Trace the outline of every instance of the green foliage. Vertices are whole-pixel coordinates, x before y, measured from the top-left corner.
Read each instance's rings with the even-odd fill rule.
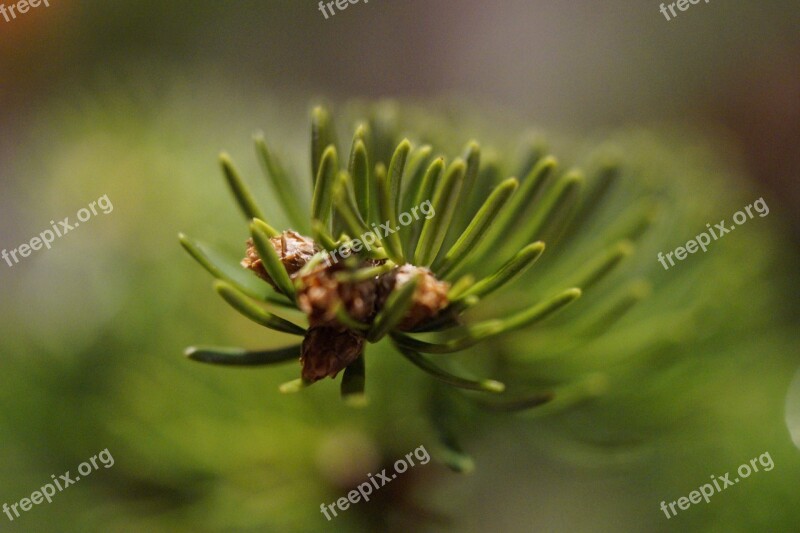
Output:
[[[658,264],[650,259],[670,234],[692,235],[710,206],[696,207],[678,194],[686,190],[683,181],[643,177],[650,164],[646,154],[658,148],[643,148],[628,160],[607,146],[584,157],[585,172],[574,168],[560,172],[555,158],[541,141],[531,144],[517,167],[524,179],[502,178],[515,164],[498,158],[489,169],[481,165],[481,146],[475,140],[467,144],[464,159],[439,156],[429,163],[432,152],[450,133],[440,126],[419,145],[401,137],[399,123],[379,119],[381,111],[367,111],[367,119],[356,128],[347,168],[341,168],[336,153],[336,134],[331,112],[319,107],[312,112],[311,147],[314,183],[311,217],[314,234],[322,248],[331,251],[384,222],[397,229],[399,211],[430,201],[435,215],[381,238],[373,249],[353,253],[361,258],[336,276],[343,282],[367,279],[412,259],[413,265],[429,266],[439,279],[460,279],[445,310],[408,333],[395,329],[410,308],[417,287],[413,280],[392,294],[371,325],[351,318],[341,306],[335,311],[340,324],[376,343],[388,334],[399,354],[440,383],[500,395],[494,402],[467,393],[459,400],[482,407],[514,409],[537,408],[543,415],[567,409],[605,393],[606,371],[642,372],[637,360],[645,349],[630,336],[626,339],[613,336],[616,325],[634,315],[659,286]],[[279,291],[263,301],[294,295],[295,288],[268,242],[272,232],[252,233],[258,250]],[[361,355],[342,381],[342,395],[365,404],[365,357]],[[454,431],[440,430],[440,459],[461,471],[460,462],[446,459],[465,456]],[[594,357],[611,359],[608,365],[569,363],[587,349],[604,345],[603,339],[616,338],[614,353]],[[240,180],[231,180],[228,170],[230,188],[246,216],[259,212]],[[499,339],[503,354],[492,359],[471,352],[490,339]],[[705,258],[695,258],[696,264],[664,281],[668,287],[707,266]],[[668,221],[658,217],[666,204],[671,211],[679,201],[693,208]],[[287,173],[271,173],[274,188],[291,191],[293,180]],[[245,311],[246,316],[274,329],[279,325],[270,318]],[[485,371],[504,377],[502,381],[461,377]],[[389,258],[382,266],[363,268],[356,266],[372,258]],[[541,372],[541,359],[552,360],[557,353],[564,357],[548,366],[561,370]],[[309,384],[296,379],[281,388],[297,392]],[[421,354],[450,355],[451,361],[434,362]],[[508,333],[520,330],[530,341],[522,345]],[[261,153],[271,153],[260,136],[256,146]],[[473,190],[488,191],[484,200],[471,198]],[[681,326],[669,324],[665,314],[660,314],[667,332]],[[551,318],[566,307],[572,310],[559,320]],[[514,286],[520,297],[502,298]],[[204,267],[216,277],[223,270]],[[530,268],[542,255],[541,268]],[[467,352],[464,369],[457,361]],[[702,296],[694,299],[694,305],[707,302]],[[634,361],[620,367],[627,354]],[[221,362],[221,355],[205,362]],[[647,317],[639,311],[639,324]],[[657,339],[645,342],[657,347]]]
[[[354,483],[423,443],[452,469],[474,474],[457,480],[433,464],[410,470],[393,490],[336,518],[335,531],[422,530],[424,513],[407,509],[408,501],[421,502],[452,517],[454,530],[468,529],[488,507],[501,509],[511,496],[575,513],[578,502],[591,511],[598,502],[578,500],[564,479],[586,471],[626,483],[607,490],[615,516],[640,519],[646,529],[665,527],[657,502],[688,493],[711,474],[722,474],[764,450],[772,452],[776,470],[741,484],[679,518],[685,530],[790,530],[798,520],[792,492],[800,465],[782,422],[786,388],[797,367],[795,325],[787,320],[791,306],[778,213],[754,221],[666,272],[654,259],[759,196],[735,180],[728,155],[690,135],[638,131],[578,144],[552,137],[552,149],[526,145],[520,157],[511,157],[518,128],[507,134],[480,122],[480,163],[471,196],[462,200],[437,257],[445,257],[495,188],[514,175],[521,184],[499,213],[514,205],[535,165],[553,151],[568,168],[581,168],[586,182],[544,233],[519,247],[517,230],[536,213],[560,173],[553,170],[497,242],[509,247],[509,255],[473,252],[447,275],[459,312],[443,316],[430,332],[408,332],[407,337],[437,345],[460,339],[478,325],[511,317],[576,286],[583,296],[544,322],[490,339],[449,355],[429,354],[424,361],[457,378],[479,382],[487,375],[506,385],[502,393],[455,388],[420,370],[392,346],[404,339],[389,334],[341,377],[344,402],[331,401],[338,383],[324,382],[287,397],[275,389],[297,375],[296,365],[240,370],[191,364],[177,354],[188,343],[246,345],[245,349],[200,348],[190,356],[257,362],[297,358],[297,336],[269,330],[233,314],[173,242],[177,229],[213,238],[213,246],[184,238],[182,243],[211,274],[252,299],[261,310],[298,322],[294,304],[238,264],[249,231],[230,204],[211,157],[224,143],[273,229],[309,224],[310,171],[299,180],[292,170],[308,164],[307,130],[296,122],[297,112],[253,99],[209,117],[208,128],[195,128],[197,111],[181,93],[174,98],[151,98],[147,108],[121,99],[83,101],[79,113],[51,108],[32,137],[42,140],[18,156],[25,175],[49,177],[27,191],[25,227],[33,227],[106,191],[115,204],[114,214],[84,228],[28,266],[4,270],[4,301],[11,302],[4,317],[2,447],[5,453],[0,472],[7,500],[24,497],[55,474],[72,468],[106,446],[118,462],[69,489],[50,505],[26,514],[23,527],[32,530],[223,530],[304,532],[326,529],[318,504],[344,496]],[[438,154],[464,154],[467,129],[447,115],[477,124],[469,113],[440,113],[382,103],[353,115],[367,118],[359,136],[365,147],[347,182],[362,220],[375,220],[376,178],[389,167],[395,149],[406,136],[411,143],[401,188],[401,203],[432,199],[446,166]],[[258,168],[240,134],[267,122],[266,139],[280,138],[281,167],[291,182],[303,221],[295,220],[272,181],[251,180]],[[479,296],[465,294],[524,251],[516,277]],[[401,234],[404,253],[413,253],[422,228],[417,223]],[[570,463],[554,478],[547,469],[561,460]],[[479,240],[490,238],[499,216]]]

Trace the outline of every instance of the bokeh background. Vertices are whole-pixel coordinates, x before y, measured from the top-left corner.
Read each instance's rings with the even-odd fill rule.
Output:
[[[800,236],[800,5],[792,1],[699,3],[668,23],[655,2],[421,1],[358,3],[326,21],[312,1],[53,1],[10,22],[0,21],[0,247],[11,249],[106,193],[115,208],[13,267],[0,262],[0,501],[14,502],[103,449],[111,451],[116,465],[99,471],[11,523],[0,514],[2,529],[22,531],[485,531],[796,531],[800,520],[796,482],[800,473],[798,382],[798,312],[797,241]],[[260,129],[301,175],[305,172],[308,105],[322,99],[340,110],[348,100],[394,97],[434,106],[453,100],[501,129],[544,130],[575,138],[595,137],[620,128],[684,129],[713,142],[732,174],[708,176],[717,189],[698,188],[690,202],[713,223],[745,205],[713,198],[765,199],[771,208],[747,247],[717,269],[744,272],[733,307],[741,310],[741,337],[684,344],[680,350],[715,354],[702,369],[685,369],[658,391],[628,383],[624,407],[614,403],[595,418],[582,413],[490,424],[468,441],[479,468],[467,478],[430,463],[367,505],[359,504],[330,524],[319,514],[319,503],[333,501],[380,463],[417,448],[418,416],[398,400],[390,366],[376,369],[376,397],[368,413],[355,416],[338,403],[335,383],[323,383],[303,397],[279,396],[275,386],[295,376],[296,368],[238,373],[198,367],[183,360],[180,352],[189,344],[262,346],[289,341],[252,326],[217,300],[206,277],[176,244],[178,230],[209,238],[237,253],[244,229],[215,166],[218,150],[229,150],[247,175],[258,173],[249,138]],[[668,521],[657,507],[768,450],[776,466]],[[639,429],[636,447],[611,447],[585,436],[624,431],[628,422]]]

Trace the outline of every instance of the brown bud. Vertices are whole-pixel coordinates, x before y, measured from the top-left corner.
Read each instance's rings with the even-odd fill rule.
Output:
[[[291,278],[319,251],[314,241],[291,230],[287,230],[275,237],[270,238],[270,242],[281,260]],[[241,265],[253,271],[260,277],[277,288],[265,269],[259,256],[252,239],[247,239],[246,258],[241,261]]]
[[[302,379],[313,382],[328,376],[333,377],[357,359],[363,353],[365,338],[352,331],[344,328],[330,327],[312,327],[307,332],[302,344],[301,356],[302,370]]]
[[[310,326],[303,341],[301,354],[302,376],[305,380],[313,382],[328,376],[332,377],[357,359],[364,349],[365,339],[362,332],[349,329],[338,321],[336,312],[341,306],[351,318],[365,324],[371,324],[391,293],[401,287],[416,275],[418,280],[411,307],[397,328],[403,330],[410,330],[435,316],[448,305],[449,283],[437,279],[429,269],[406,264],[380,275],[361,281],[340,281],[337,274],[355,267],[346,262],[331,264],[323,262],[304,274],[298,281],[297,306],[307,315]],[[292,279],[296,278],[298,273],[319,250],[314,241],[293,231],[285,231],[281,235],[271,238],[270,242]],[[246,254],[241,264],[277,288],[265,269],[252,240],[248,240]],[[384,264],[383,260],[364,259],[354,268],[366,268]]]
[[[347,313],[355,320],[369,323],[376,313],[376,304],[378,297],[375,278],[357,282],[340,282],[336,277],[336,272],[342,269],[340,265],[328,267],[322,265],[302,277],[297,300],[299,308],[306,313],[312,326],[336,323],[335,314],[338,305],[342,305]],[[371,263],[364,266],[373,266]]]
[[[431,318],[447,306],[449,302],[447,296],[450,284],[446,282],[438,280],[429,269],[408,264],[404,264],[395,270],[395,282],[393,290],[397,290],[403,285],[415,274],[417,275],[417,286],[413,298],[413,303],[406,316],[397,327],[401,330],[409,330]]]

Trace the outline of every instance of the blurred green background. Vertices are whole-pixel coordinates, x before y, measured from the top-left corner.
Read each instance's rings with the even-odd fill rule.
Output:
[[[106,193],[115,207],[11,268],[0,261],[0,452],[0,502],[13,503],[107,447],[116,461],[11,522],[0,514],[2,529],[16,531],[798,531],[800,451],[789,435],[798,428],[798,369],[797,240],[800,235],[800,6],[794,1],[701,3],[667,23],[655,2],[382,2],[358,3],[326,21],[311,1],[82,2],[53,0],[7,23],[0,18],[0,247],[12,249]],[[342,110],[348,100],[389,98],[417,101],[436,109],[447,98],[485,118],[486,127],[458,132],[457,144],[501,130],[507,136],[541,128],[590,144],[621,128],[640,127],[679,138],[671,151],[651,148],[648,134],[622,134],[619,142],[637,154],[655,182],[681,178],[671,191],[675,208],[661,224],[663,241],[651,242],[645,263],[657,288],[651,301],[608,339],[569,364],[607,374],[611,390],[583,407],[543,417],[468,417],[463,433],[478,470],[464,478],[431,461],[329,523],[319,512],[319,503],[332,502],[374,470],[423,444],[426,425],[418,413],[426,378],[409,374],[385,349],[370,370],[370,409],[357,413],[339,404],[336,382],[323,382],[299,396],[280,396],[275,387],[297,375],[297,367],[233,372],[188,363],[180,353],[189,344],[263,346],[290,342],[233,314],[210,289],[210,279],[181,251],[175,235],[182,230],[239,254],[246,231],[215,165],[218,150],[228,150],[248,177],[259,174],[249,137],[259,130],[299,175],[306,176],[308,105],[322,98]],[[652,258],[762,196],[771,210],[703,256],[703,265],[671,279]],[[658,507],[767,451],[776,466],[667,520]],[[491,347],[501,354],[544,342],[532,331]],[[603,362],[614,352],[637,355],[636,364],[617,373]],[[252,178],[279,226],[285,223],[263,184]],[[555,375],[570,367],[544,362],[535,371]],[[685,306],[694,313],[682,323],[664,317]],[[694,158],[694,141],[712,139],[696,150],[720,155]],[[543,350],[570,352],[569,343],[546,345]],[[568,316],[552,330],[570,335]]]

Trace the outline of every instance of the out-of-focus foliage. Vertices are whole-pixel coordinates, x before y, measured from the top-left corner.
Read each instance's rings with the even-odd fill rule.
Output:
[[[178,230],[211,236],[237,256],[247,235],[213,161],[220,148],[230,150],[279,224],[281,212],[254,178],[259,172],[249,146],[249,134],[259,127],[300,176],[308,165],[304,108],[248,97],[217,110],[187,87],[145,98],[114,90],[98,98],[54,104],[28,132],[27,150],[16,158],[15,174],[40,176],[35,186],[19,190],[21,217],[13,242],[21,242],[106,193],[115,211],[91,220],[44,251],[1,273],[3,300],[0,425],[2,497],[9,502],[26,496],[56,475],[108,447],[116,461],[10,524],[23,530],[126,530],[381,531],[397,525],[441,531],[447,525],[424,525],[422,504],[448,512],[454,532],[476,530],[480,513],[493,505],[509,530],[525,530],[527,517],[526,496],[537,491],[536,460],[600,472],[600,479],[624,473],[628,482],[615,486],[621,516],[631,517],[629,531],[666,527],[658,503],[688,494],[714,474],[721,474],[768,450],[776,466],[671,519],[698,531],[722,524],[726,530],[787,530],[797,522],[797,510],[786,503],[800,465],[783,421],[783,400],[798,358],[791,325],[782,322],[790,280],[782,278],[781,213],[755,219],[666,272],[655,259],[759,197],[731,178],[732,170],[695,142],[640,131],[585,145],[555,141],[552,150],[566,162],[591,168],[600,154],[615,153],[627,168],[598,211],[595,223],[575,229],[575,245],[532,269],[515,289],[531,292],[577,273],[585,255],[609,244],[598,237],[651,196],[660,213],[627,262],[573,310],[541,328],[512,336],[463,356],[464,364],[499,372],[513,384],[572,387],[574,404],[565,411],[510,415],[459,410],[454,424],[467,447],[476,452],[477,475],[453,480],[447,469],[431,464],[412,469],[368,504],[360,503],[327,524],[318,505],[342,497],[355,483],[422,444],[433,444],[431,429],[420,415],[429,401],[428,380],[390,350],[373,350],[369,363],[371,407],[357,412],[338,402],[336,384],[327,380],[297,396],[280,396],[275,387],[296,375],[297,368],[261,371],[221,370],[190,364],[179,355],[188,343],[239,344],[254,348],[289,342],[238,317],[207,288],[209,280],[175,244]],[[514,173],[518,128],[486,125],[475,116],[459,127],[409,110],[406,128],[455,152],[473,136],[495,147],[501,177]],[[590,313],[620,287],[640,278],[651,282],[651,292],[598,339],[592,340]],[[562,480],[554,507],[591,516],[592,503],[570,499],[570,485]],[[510,307],[518,298],[512,290],[493,298],[488,315]],[[509,491],[520,505],[502,508]]]

